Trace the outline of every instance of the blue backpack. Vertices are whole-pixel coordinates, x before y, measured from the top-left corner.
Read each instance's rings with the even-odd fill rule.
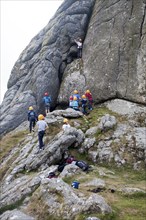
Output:
[[[49,96],[45,96],[43,99],[45,103],[46,104],[52,103],[51,102],[51,97]]]
[[[29,119],[32,118],[30,119],[35,119],[36,116],[34,111],[29,111],[28,114]]]

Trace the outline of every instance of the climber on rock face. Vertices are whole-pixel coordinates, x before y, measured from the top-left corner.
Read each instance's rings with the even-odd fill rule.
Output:
[[[86,90],[85,95],[87,97],[88,101],[88,109],[91,110],[94,108],[92,106],[93,102],[93,98],[91,93],[90,90]]]
[[[51,96],[49,96],[49,95],[46,91],[43,98],[43,103],[45,104],[45,108],[46,116],[50,111],[50,106],[52,99],[51,101]]]
[[[74,40],[77,45],[78,51],[77,57],[80,58],[82,58],[82,43],[83,45],[82,40],[81,38],[78,38]]]
[[[38,126],[38,134],[39,146],[39,150],[40,150],[44,149],[43,136],[44,138],[45,131],[48,126],[46,122],[44,120],[45,118],[41,113],[38,117],[37,128]]]
[[[68,119],[65,118],[63,121],[63,123],[64,123],[62,127],[63,131],[64,131],[71,127],[69,123]]]
[[[29,109],[28,114],[29,128],[30,134],[33,130],[34,133],[34,128],[37,120],[37,116],[35,112],[36,111],[34,111],[32,106],[30,106]]]

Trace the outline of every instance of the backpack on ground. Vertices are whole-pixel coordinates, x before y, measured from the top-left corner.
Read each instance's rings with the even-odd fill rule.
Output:
[[[89,167],[89,165],[84,161],[78,161],[77,160],[76,165],[84,171],[88,171]]]
[[[70,156],[66,159],[66,163],[69,164],[70,164],[74,161],[76,161],[74,157],[75,156]]]
[[[58,166],[58,171],[61,172],[62,172],[64,168],[67,164],[65,163],[61,164]]]
[[[57,177],[56,176],[54,172],[50,172],[48,176],[49,179]]]

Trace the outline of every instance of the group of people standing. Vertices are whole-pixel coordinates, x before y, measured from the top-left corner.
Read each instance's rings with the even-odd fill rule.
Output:
[[[84,94],[81,96],[79,95],[78,90],[74,90],[73,95],[70,96],[69,101],[69,107],[70,107],[77,111],[82,111],[83,114],[87,114],[88,113],[87,110],[88,107],[88,110],[92,110],[93,108],[92,106],[93,102],[93,98],[91,93],[90,90],[86,90],[85,94]]]

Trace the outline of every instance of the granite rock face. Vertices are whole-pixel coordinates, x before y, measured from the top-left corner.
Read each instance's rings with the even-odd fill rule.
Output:
[[[0,135],[4,134],[14,129],[27,119],[27,108],[31,105],[36,109],[37,113],[44,113],[44,106],[42,102],[42,98],[45,91],[48,91],[52,98],[51,108],[54,109],[57,105],[68,104],[68,98],[73,89],[78,89],[82,94],[88,87],[92,92],[95,103],[101,102],[115,98],[120,98],[139,103],[145,104],[145,85],[146,53],[146,23],[145,14],[146,0],[122,0],[103,1],[87,0],[65,0],[49,23],[34,37],[20,55],[13,68],[8,83],[8,89],[1,104]],[[74,41],[76,37],[80,37],[84,40],[83,47],[83,54],[82,59],[77,59],[77,47]]]

